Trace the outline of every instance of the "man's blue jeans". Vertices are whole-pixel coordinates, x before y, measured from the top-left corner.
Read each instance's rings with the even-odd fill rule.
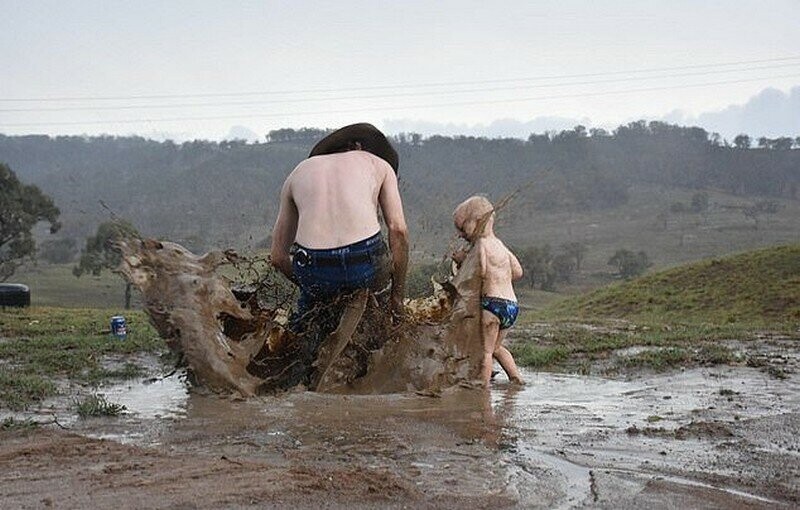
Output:
[[[388,250],[381,234],[377,233],[370,238],[342,247],[330,249],[309,249],[295,243],[292,257],[293,274],[300,289],[300,296],[298,300],[297,309],[290,320],[290,328],[296,332],[307,329],[302,324],[312,310],[323,308],[335,301],[337,297],[364,288],[379,290],[388,284],[389,268]]]

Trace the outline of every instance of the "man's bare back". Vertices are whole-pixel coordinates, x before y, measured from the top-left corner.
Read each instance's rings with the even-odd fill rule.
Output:
[[[408,254],[407,229],[395,171],[387,161],[366,150],[361,150],[356,142],[356,148],[345,152],[327,153],[310,157],[299,164],[287,178],[281,192],[280,207],[272,235],[271,259],[273,265],[289,278],[294,279],[290,248],[294,242],[306,249],[321,250],[340,248],[369,239],[380,232],[378,214],[379,208],[387,228],[391,258],[392,288],[391,297],[393,310],[401,313]]]
[[[298,221],[295,241],[305,247],[315,249],[335,248],[351,244],[376,234],[380,229],[377,213],[379,195],[383,181],[395,175],[387,162],[365,151],[350,151],[342,153],[312,157],[300,163],[287,179],[286,183],[298,212]]]

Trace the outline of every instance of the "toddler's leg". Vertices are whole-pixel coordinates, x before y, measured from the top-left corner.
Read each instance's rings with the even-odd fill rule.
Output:
[[[508,331],[508,329],[498,331],[497,340],[495,344],[495,350],[493,355],[498,361],[506,373],[510,381],[519,384],[524,384],[521,374],[510,351],[502,345]]]
[[[499,330],[499,319],[493,313],[483,310],[481,317],[481,331],[483,343],[483,360],[481,374],[481,379],[486,387],[490,384],[495,347]]]

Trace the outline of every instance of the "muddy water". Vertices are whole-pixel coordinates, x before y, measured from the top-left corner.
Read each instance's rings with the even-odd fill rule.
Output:
[[[448,494],[491,496],[499,506],[569,508],[578,506],[623,507],[657,507],[681,505],[691,508],[737,508],[791,506],[800,501],[800,387],[796,374],[782,381],[750,367],[714,367],[626,380],[526,372],[527,386],[520,390],[499,380],[490,391],[453,389],[436,398],[413,395],[345,396],[300,392],[267,398],[232,400],[188,390],[178,376],[148,384],[136,383],[110,387],[103,391],[111,401],[125,404],[129,413],[116,419],[75,420],[70,426],[80,433],[163,450],[225,457],[235,462],[257,460],[280,466],[316,465],[321,469],[353,466],[390,471],[430,498],[446,498]]]

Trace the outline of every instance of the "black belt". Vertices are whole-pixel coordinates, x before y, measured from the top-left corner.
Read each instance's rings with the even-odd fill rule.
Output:
[[[366,263],[370,263],[376,258],[384,254],[386,250],[381,248],[372,253],[361,253],[355,254],[333,255],[335,256],[310,253],[301,248],[295,252],[294,258],[301,267],[311,266],[328,267],[332,267],[346,265],[352,265]]]

